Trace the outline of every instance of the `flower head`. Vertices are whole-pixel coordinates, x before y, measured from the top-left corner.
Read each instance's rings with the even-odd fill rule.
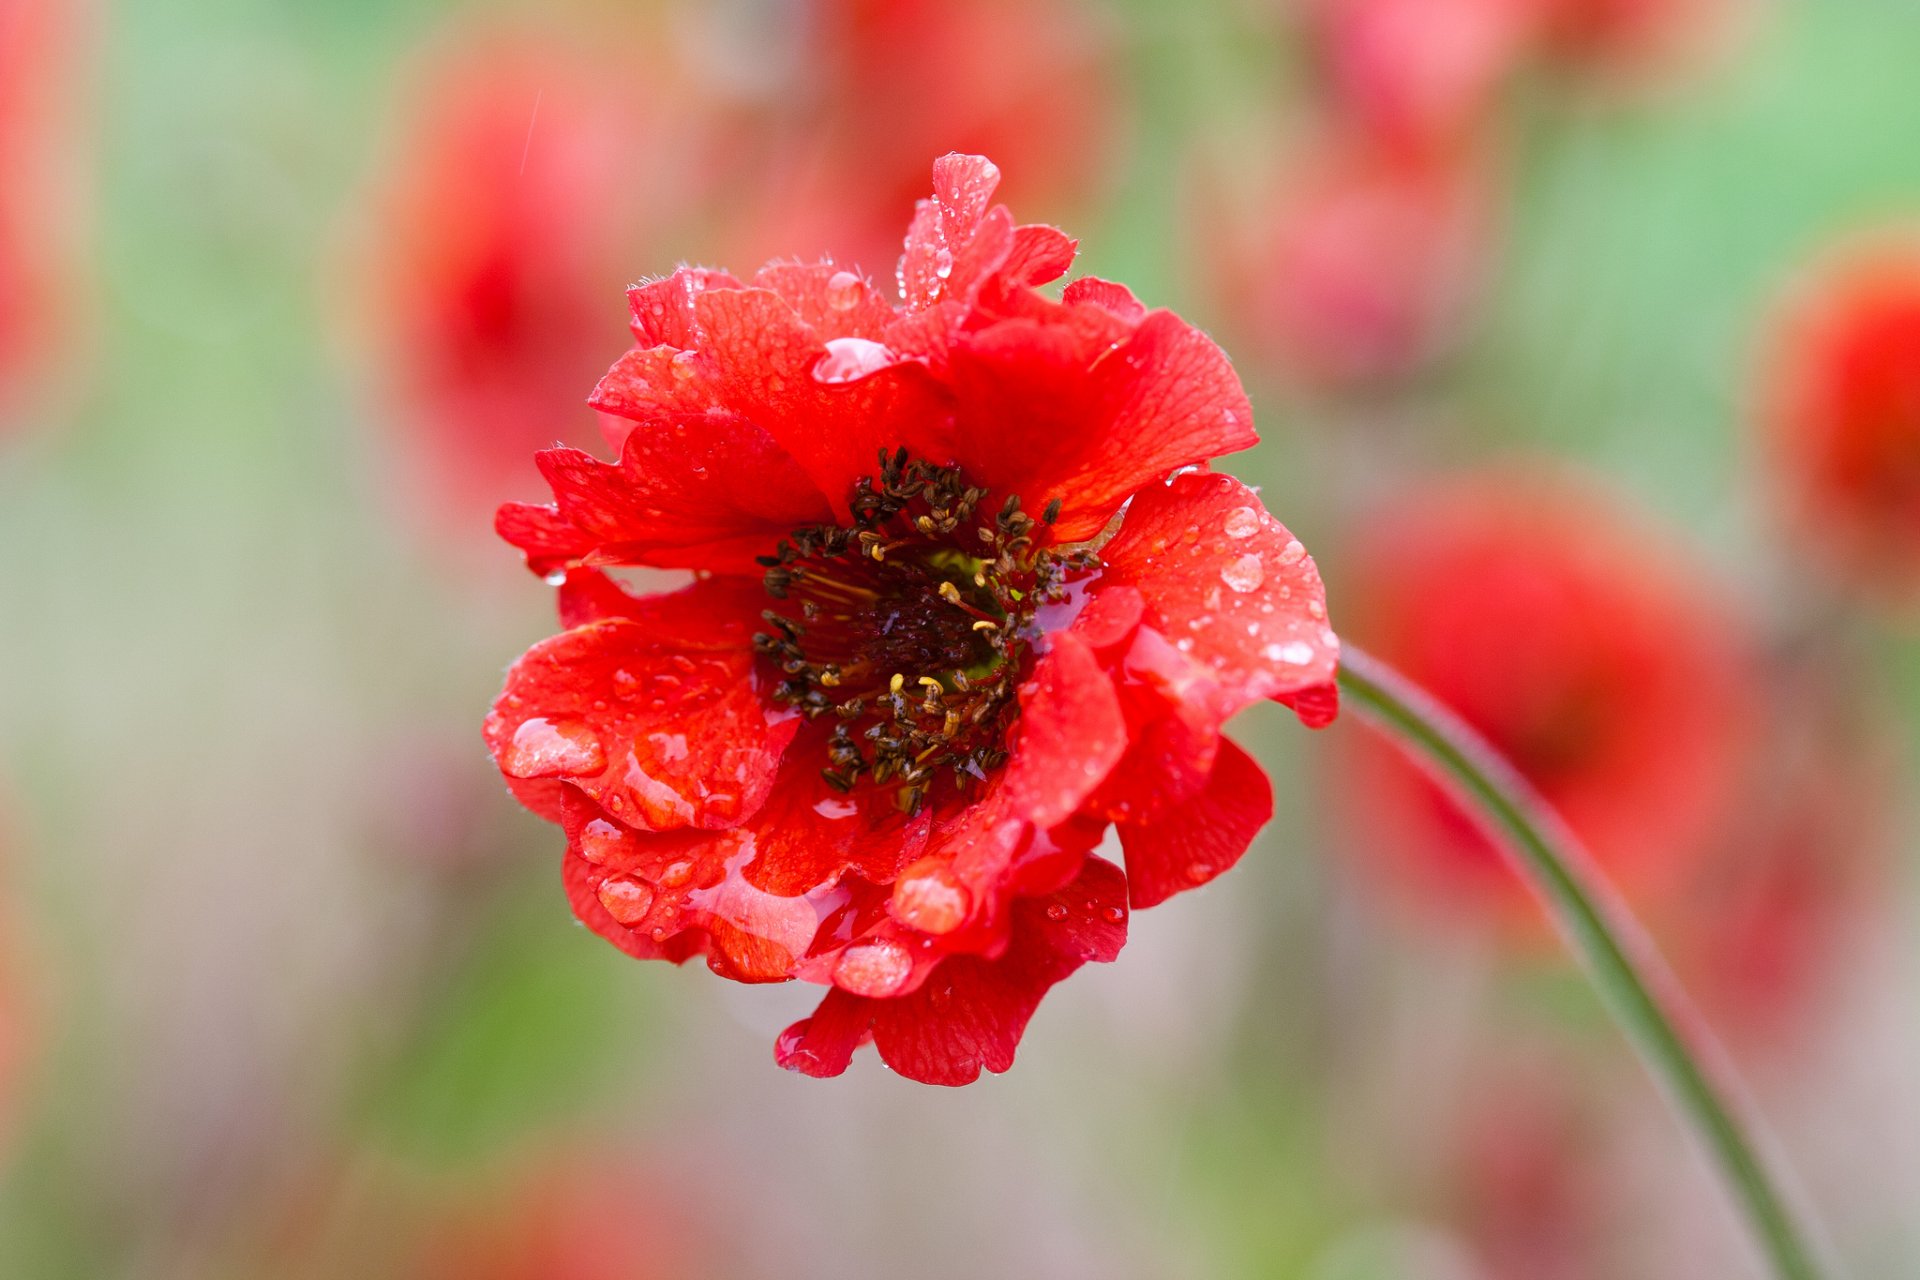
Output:
[[[1920,236],[1910,233],[1851,245],[1816,269],[1779,323],[1767,351],[1766,412],[1781,474],[1807,529],[1859,576],[1902,597],[1920,592]]]
[[[986,159],[954,154],[934,165],[934,197],[918,203],[897,273],[899,301],[834,263],[769,265],[748,281],[689,267],[630,291],[636,343],[594,390],[617,461],[559,448],[538,455],[555,503],[502,507],[497,527],[558,590],[564,630],[515,663],[485,728],[495,758],[521,801],[567,830],[566,883],[579,918],[633,956],[681,961],[700,954],[717,974],[749,983],[803,979],[830,988],[816,1013],[780,1037],[778,1060],[810,1075],[838,1074],[867,1039],[903,1075],[951,1085],[1009,1066],[1020,1034],[1046,989],[1086,961],[1115,958],[1131,907],[1150,906],[1231,866],[1272,811],[1266,778],[1220,728],[1241,707],[1277,698],[1315,724],[1333,717],[1336,644],[1314,562],[1245,485],[1204,469],[1211,458],[1255,443],[1249,404],[1225,356],[1198,330],[1101,279],[1074,281],[1057,300],[1037,290],[1069,268],[1075,242],[990,204],[999,173]],[[684,590],[636,598],[606,572],[624,564],[697,571]],[[1126,872],[1091,853],[1109,826],[1117,828]]]
[[[1534,785],[1629,896],[1668,890],[1697,866],[1731,807],[1756,700],[1745,651],[1727,613],[1666,542],[1581,483],[1510,468],[1405,494],[1370,528],[1351,569],[1352,635],[1469,721]],[[1354,743],[1365,755],[1349,773],[1354,824],[1388,870],[1422,905],[1511,914],[1527,905],[1520,883],[1453,798],[1381,743]]]

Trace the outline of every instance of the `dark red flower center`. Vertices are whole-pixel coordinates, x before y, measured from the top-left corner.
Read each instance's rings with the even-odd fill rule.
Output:
[[[850,501],[853,524],[802,528],[763,561],[767,591],[784,605],[762,614],[773,630],[755,636],[756,648],[785,675],[774,696],[813,719],[832,718],[823,777],[842,792],[862,781],[896,788],[899,806],[915,813],[943,776],[962,792],[1007,760],[1006,739],[1019,707],[1014,693],[1030,667],[1045,607],[1070,603],[1099,566],[1091,548],[1060,548],[1035,535],[1058,514],[1056,502],[1037,521],[1010,495],[992,516],[982,510],[988,491],[970,484],[960,470],[909,459],[905,450],[881,455],[878,475],[860,479]]]

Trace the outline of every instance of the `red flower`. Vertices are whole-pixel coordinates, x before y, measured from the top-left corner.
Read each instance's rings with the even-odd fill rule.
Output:
[[[1707,584],[1680,565],[1671,550],[1597,495],[1563,480],[1517,469],[1469,479],[1403,497],[1367,532],[1351,569],[1353,636],[1472,723],[1536,786],[1626,892],[1639,895],[1670,886],[1698,863],[1717,824],[1727,815],[1756,701],[1742,648]],[[1514,910],[1527,904],[1519,882],[1451,797],[1382,743],[1364,741],[1349,776],[1354,824],[1367,848],[1424,903]]]
[[[1903,597],[1920,594],[1920,235],[1904,234],[1848,246],[1818,268],[1786,312],[1767,348],[1766,414],[1782,477],[1806,527],[1860,577]]]
[[[659,111],[648,111],[596,57],[560,41],[489,30],[436,50],[409,81],[420,86],[401,112],[403,123],[390,163],[368,199],[369,227],[361,249],[356,317],[369,336],[370,356],[409,435],[405,456],[430,478],[429,493],[463,534],[483,525],[505,489],[523,480],[527,454],[560,438],[591,440],[594,417],[579,398],[610,356],[604,281],[621,276],[631,243],[657,236],[669,210],[632,175],[631,156],[645,154],[664,167],[673,153],[659,145],[668,123]],[[692,188],[691,174],[679,173],[670,191]]]
[[[816,1014],[780,1037],[778,1060],[808,1074],[837,1075],[868,1038],[896,1071],[949,1085],[1010,1065],[1020,1033],[1047,988],[1086,961],[1115,958],[1130,908],[1154,904],[1231,867],[1272,809],[1266,780],[1220,725],[1244,705],[1278,698],[1315,724],[1332,718],[1335,647],[1314,562],[1243,484],[1201,469],[1211,457],[1255,443],[1249,404],[1224,355],[1200,332],[1105,280],[1076,280],[1056,302],[1035,289],[1068,269],[1075,243],[989,204],[999,173],[985,159],[951,154],[935,164],[935,198],[919,202],[900,265],[901,304],[833,264],[768,266],[750,281],[688,268],[630,291],[636,345],[595,390],[618,461],[560,448],[538,455],[556,503],[502,507],[498,527],[559,590],[564,632],[537,645],[511,668],[485,734],[511,789],[569,835],[564,878],[579,918],[632,956],[677,961],[701,954],[716,973],[741,981],[805,980],[830,987]],[[681,592],[634,598],[602,570],[617,564],[695,569],[700,576]],[[1117,828],[1127,873],[1090,853],[1110,823]]]
[[[403,1273],[418,1280],[659,1280],[714,1273],[711,1241],[697,1240],[689,1232],[697,1226],[677,1190],[631,1162],[602,1156],[562,1151],[537,1159],[450,1205],[429,1222],[415,1260]]]
[[[69,329],[66,300],[74,293],[76,199],[72,57],[78,17],[73,5],[54,3],[0,5],[0,421],[11,417],[58,354]]]
[[[1341,119],[1398,153],[1431,156],[1478,142],[1501,92],[1531,54],[1543,0],[1317,0],[1312,10],[1320,59]]]
[[[1295,158],[1277,196],[1264,202],[1228,252],[1212,249],[1214,272],[1252,339],[1272,351],[1294,376],[1316,384],[1341,385],[1411,375],[1448,351],[1465,332],[1493,244],[1494,210],[1490,185],[1478,159],[1452,150],[1428,155],[1398,151],[1354,132],[1331,134]]]

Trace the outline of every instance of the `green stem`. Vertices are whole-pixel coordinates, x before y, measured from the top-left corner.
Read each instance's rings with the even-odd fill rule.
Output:
[[[1546,907],[1601,995],[1686,1123],[1714,1157],[1781,1280],[1815,1280],[1820,1275],[1809,1242],[1756,1145],[1757,1128],[1746,1114],[1713,1042],[1652,947],[1575,839],[1534,790],[1477,732],[1389,667],[1344,645],[1338,681],[1344,696],[1385,728],[1416,760],[1470,803]]]

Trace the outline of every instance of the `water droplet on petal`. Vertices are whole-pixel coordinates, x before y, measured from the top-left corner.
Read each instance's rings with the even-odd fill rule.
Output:
[[[572,775],[577,776],[597,773],[605,767],[604,751],[598,738],[587,724],[573,720],[552,720],[542,717],[534,717],[522,722],[501,754],[500,766],[510,776],[525,779]]]
[[[598,894],[601,904],[615,921],[624,926],[631,927],[643,919],[652,905],[654,896],[652,891],[645,883],[630,877],[620,876],[607,878],[599,887]]]
[[[695,364],[698,358],[697,352],[684,350],[675,353],[668,364],[671,372],[676,379],[683,381],[691,379],[695,372]]]
[[[1263,656],[1270,661],[1300,666],[1311,664],[1316,656],[1312,646],[1302,641],[1293,641],[1284,644],[1276,643],[1269,644],[1263,648]]]
[[[874,997],[890,996],[899,990],[912,974],[913,964],[910,953],[897,941],[882,939],[849,947],[841,956],[834,969],[834,982],[839,986],[855,995]]]
[[[677,861],[665,868],[660,877],[660,883],[667,888],[676,888],[687,883],[692,873],[692,863],[688,861]]]
[[[835,273],[827,282],[825,292],[826,301],[829,307],[838,311],[850,310],[860,302],[866,286],[858,275],[844,270]]]
[[[829,340],[826,344],[826,354],[813,366],[813,376],[817,381],[830,384],[846,383],[866,377],[896,362],[896,355],[884,344],[859,337],[842,337]]]
[[[1289,541],[1282,549],[1277,558],[1282,565],[1292,565],[1305,558],[1306,550],[1303,544],[1299,540],[1295,539]]]
[[[1249,554],[1240,557],[1223,566],[1220,572],[1221,580],[1234,591],[1244,593],[1257,589],[1264,582],[1265,572],[1263,561],[1258,554]]]
[[[1251,536],[1259,530],[1261,526],[1259,515],[1252,507],[1242,506],[1230,511],[1224,520],[1224,531],[1230,538],[1243,539]]]
[[[927,933],[937,935],[951,932],[963,923],[971,906],[971,896],[950,871],[942,866],[902,877],[895,885],[892,901],[894,915],[904,923]]]
[[[1125,919],[1125,911],[1117,905],[1110,905],[1103,910],[1102,916],[1108,923],[1117,925]]]
[[[1046,909],[1046,914],[1049,919],[1057,922],[1065,919],[1068,913],[1067,909],[1064,904],[1056,902],[1049,905]]]

